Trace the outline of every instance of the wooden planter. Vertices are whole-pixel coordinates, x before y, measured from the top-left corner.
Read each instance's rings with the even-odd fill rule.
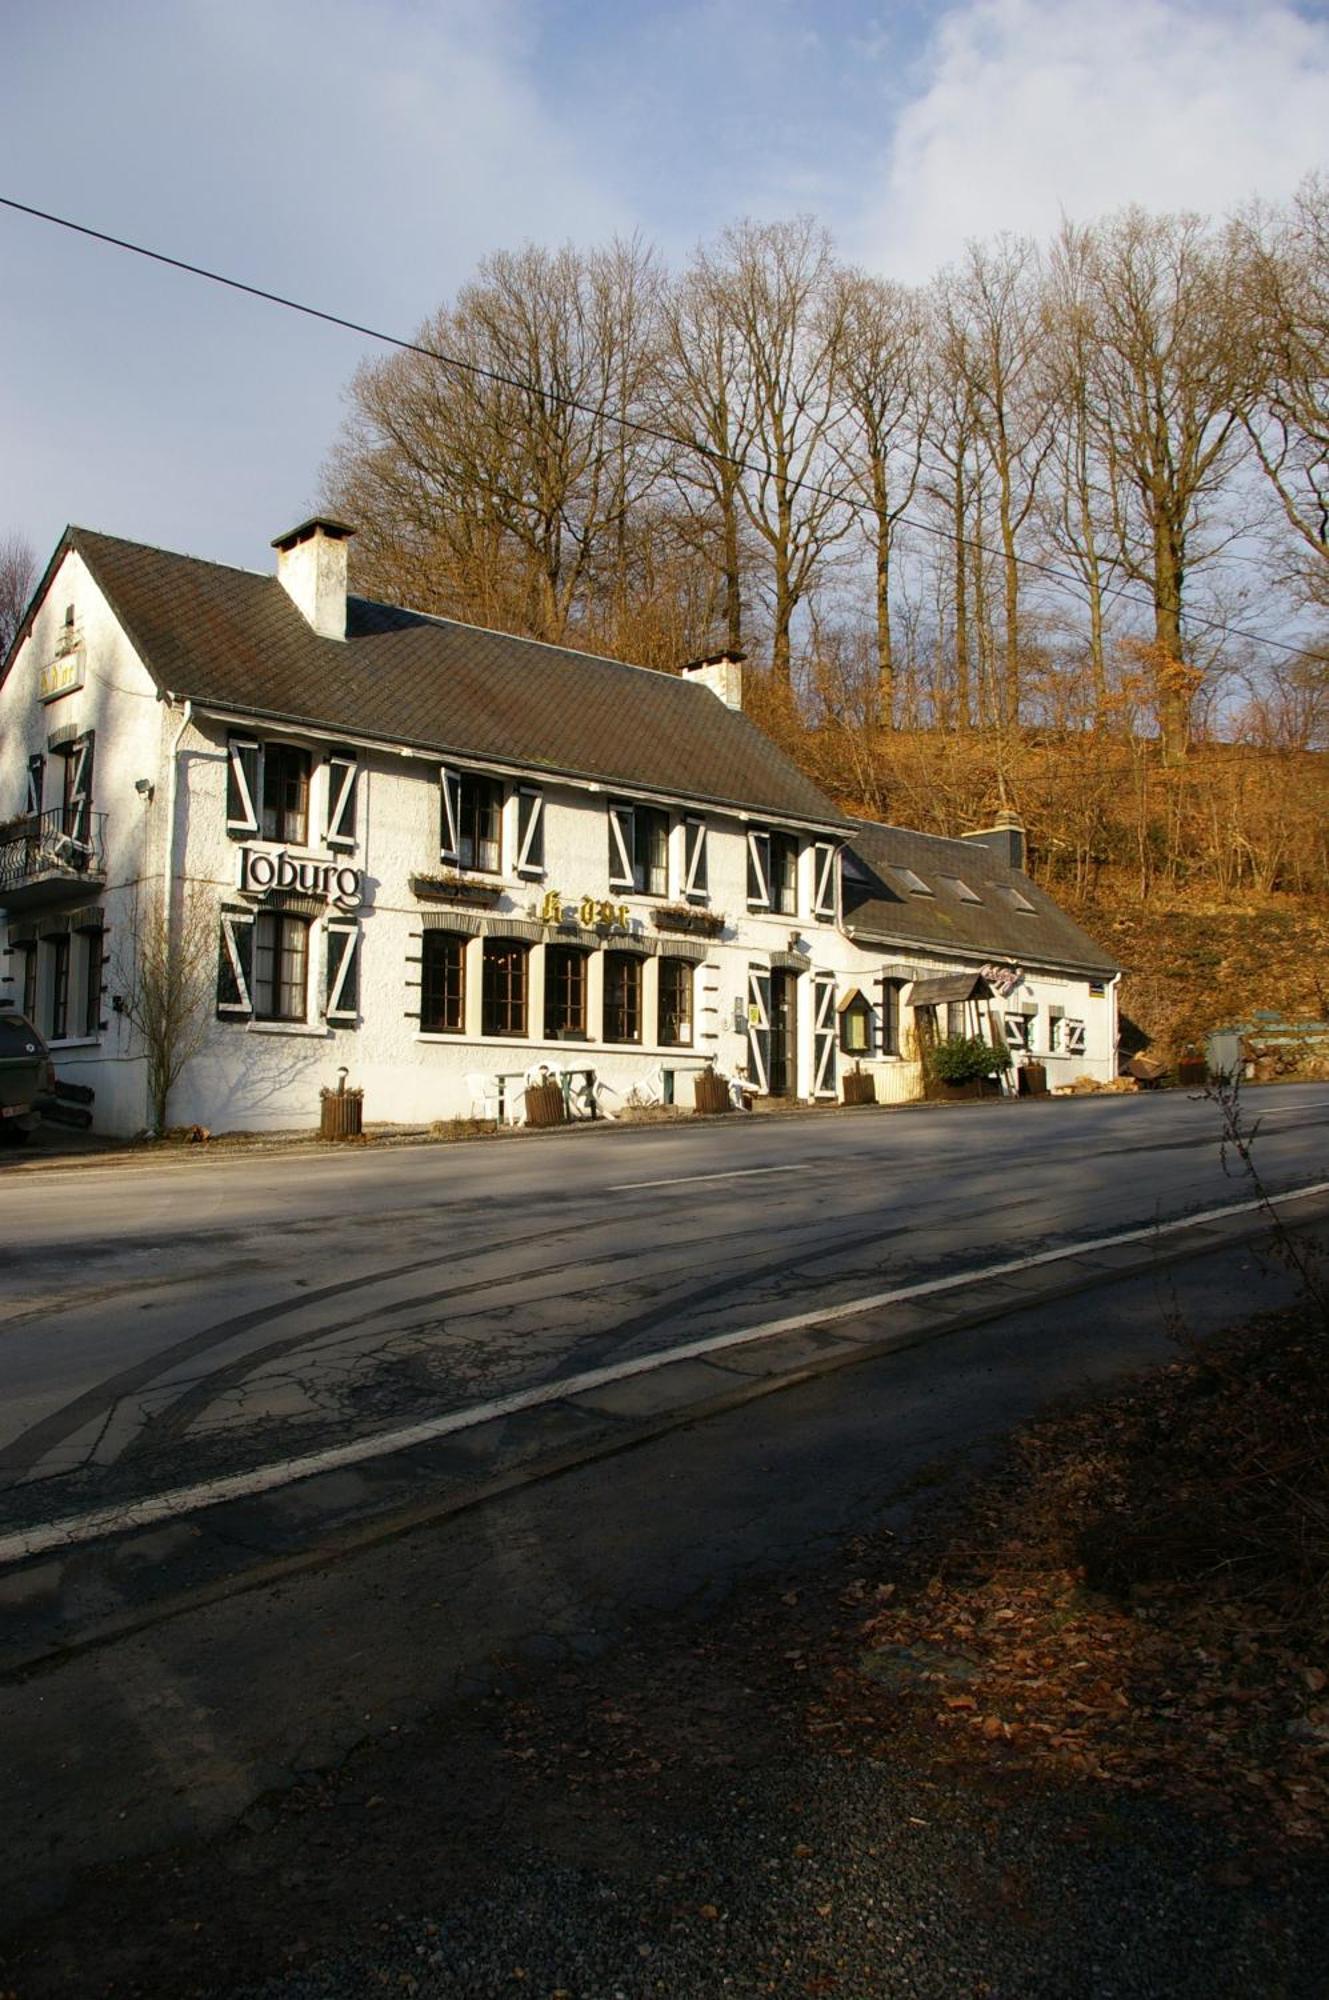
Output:
[[[321,1090],[320,1139],[361,1138],[363,1131],[363,1089]]]
[[[727,1079],[713,1071],[700,1071],[694,1078],[694,1108],[696,1113],[702,1115],[713,1115],[729,1112],[731,1104]]]
[[[1204,1089],[1208,1082],[1207,1062],[1204,1058],[1188,1058],[1180,1059],[1177,1068],[1178,1085],[1184,1089]]]
[[[876,1079],[872,1074],[855,1071],[844,1075],[842,1079],[842,1101],[847,1106],[877,1103]]]
[[[527,1086],[524,1095],[525,1121],[531,1127],[550,1127],[566,1122],[567,1112],[561,1085],[555,1078],[541,1084]]]

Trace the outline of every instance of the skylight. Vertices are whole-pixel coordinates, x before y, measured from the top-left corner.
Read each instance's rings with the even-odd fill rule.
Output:
[[[1001,892],[1018,911],[1032,914],[1036,913],[1035,907],[1022,893],[1019,889],[1009,885],[1000,885]]]
[[[892,871],[904,884],[912,894],[931,898],[934,892],[922,878],[910,868],[897,864],[892,864]]]
[[[981,905],[982,899],[964,880],[958,877],[943,875],[938,878],[958,900],[970,904]]]

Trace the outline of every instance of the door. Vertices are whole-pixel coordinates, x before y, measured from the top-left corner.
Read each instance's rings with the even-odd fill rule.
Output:
[[[770,973],[769,1091],[772,1096],[789,1096],[794,1094],[796,1086],[796,973],[778,969]]]

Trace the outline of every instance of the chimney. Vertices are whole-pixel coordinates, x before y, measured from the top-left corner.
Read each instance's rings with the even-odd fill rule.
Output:
[[[994,826],[990,829],[966,833],[962,838],[987,847],[1006,867],[1023,872],[1025,860],[1025,830],[1019,816],[1007,809],[997,812]]]
[[[273,541],[272,545],[277,551],[277,578],[313,630],[324,638],[346,639],[347,542],[355,529],[330,517],[313,517]]]
[[[707,688],[731,709],[742,711],[742,665],[747,655],[729,647],[708,653],[701,658],[682,667],[681,677]]]

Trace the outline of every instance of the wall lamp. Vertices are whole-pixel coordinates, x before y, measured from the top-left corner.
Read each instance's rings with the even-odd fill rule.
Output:
[[[154,796],[155,788],[152,780],[145,778],[140,778],[135,785],[135,791],[150,804]]]

